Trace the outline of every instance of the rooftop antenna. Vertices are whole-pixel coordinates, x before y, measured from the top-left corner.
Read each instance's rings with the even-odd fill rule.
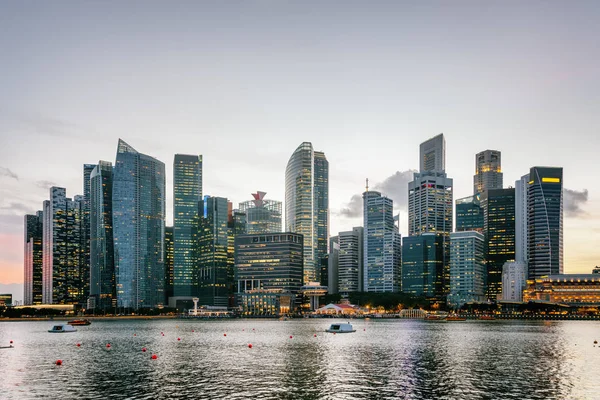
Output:
[[[366,178],[366,189],[367,193],[369,189],[369,180],[370,179]]]

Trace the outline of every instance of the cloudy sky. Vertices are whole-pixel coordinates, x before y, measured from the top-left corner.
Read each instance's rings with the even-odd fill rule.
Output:
[[[563,166],[566,189],[565,273],[587,272],[600,263],[600,187],[591,183],[597,179],[600,117],[600,1],[529,1],[525,2],[437,1],[259,1],[95,2],[3,2],[0,17],[0,283],[22,283],[23,214],[39,210],[51,184],[66,187],[69,196],[82,193],[82,164],[114,159],[118,137],[167,164],[169,194],[174,153],[195,153],[204,155],[204,194],[228,197],[235,203],[251,199],[250,193],[261,189],[274,199],[284,199],[284,171],[289,156],[302,141],[311,141],[330,161],[331,234],[362,224],[355,196],[363,191],[365,178],[396,201],[401,217],[401,230],[406,233],[406,183],[417,166],[419,143],[443,131],[447,142],[447,172],[455,181],[455,198],[471,195],[475,152],[487,149],[502,150],[505,187],[536,165]],[[171,222],[172,194],[166,199]]]

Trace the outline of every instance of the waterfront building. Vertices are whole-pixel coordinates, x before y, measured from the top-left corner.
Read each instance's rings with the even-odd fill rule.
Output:
[[[42,282],[43,260],[43,249],[42,245],[43,227],[43,212],[39,211],[34,215],[25,215],[24,220],[24,237],[25,241],[24,254],[24,305],[37,305],[42,304]]]
[[[593,306],[598,307],[600,304],[600,276],[597,274],[553,274],[528,280],[526,288],[523,295],[523,302],[534,301],[540,301],[565,304],[572,306]]]
[[[282,202],[278,201],[265,199],[266,192],[257,191],[257,193],[253,193],[254,200],[246,201],[239,204],[239,212],[244,213],[246,217],[246,233],[250,234],[271,233],[278,233],[282,231]]]
[[[363,268],[364,256],[363,258],[364,235],[364,231],[363,227],[355,227],[350,231],[344,231],[339,233],[338,238],[338,243],[339,251],[338,255],[337,282],[338,290],[343,296],[347,296],[352,292],[357,292],[362,291],[363,283],[363,276],[364,272]]]
[[[520,261],[514,262],[506,262],[503,267],[502,280],[502,301],[514,301],[521,302],[523,299],[523,290],[525,289],[527,280],[527,264]]]
[[[445,142],[443,133],[423,143],[420,147],[420,171],[414,174],[414,179],[408,184],[408,204],[409,236],[421,235],[427,233],[434,233],[439,236],[444,250],[441,254],[442,270],[437,272],[442,274],[434,280],[442,286],[434,285],[439,291],[435,296],[441,303],[449,292],[449,275],[450,263],[449,236],[453,229],[453,180],[447,177],[445,170]]]
[[[83,299],[89,298],[90,290],[91,246],[90,242],[91,238],[91,222],[90,218],[91,206],[91,182],[90,178],[92,172],[96,166],[95,164],[83,164],[83,194],[82,213],[81,244],[82,248],[80,265],[81,263],[82,276],[86,277],[84,282],[83,293]]]
[[[242,310],[242,315],[277,315],[292,312],[298,303],[298,295],[303,283],[303,246],[304,240],[301,234],[287,233],[252,234],[238,235],[235,239],[235,280],[237,287],[237,301]]]
[[[174,298],[174,231],[173,227],[166,226],[165,229],[165,304],[168,304],[170,298]]]
[[[476,172],[473,179],[474,181],[474,195],[492,189],[503,189],[503,175],[501,167],[501,152],[496,150],[486,150],[477,154],[475,160],[475,168]]]
[[[173,295],[179,300],[185,300],[189,302],[198,295],[198,254],[197,250],[198,236],[198,227],[202,202],[202,155],[175,154],[173,168],[173,264],[174,271],[173,284]]]
[[[480,204],[480,194],[475,195],[455,200],[456,218],[456,232],[471,231],[483,232],[484,223],[483,216],[483,210]]]
[[[529,252],[528,279],[535,279],[547,275],[563,274],[563,169],[555,167],[532,167],[530,171],[530,180],[528,184],[528,246]]]
[[[82,196],[77,196],[74,200],[66,197],[66,188],[50,187],[50,200],[44,201],[43,218],[43,226],[42,249],[43,253],[42,300],[43,304],[80,304],[84,301],[83,292],[86,281],[90,278],[82,276],[81,264],[82,240],[82,212],[83,200]]]
[[[0,294],[0,306],[11,306],[13,305],[12,294]]]
[[[328,294],[337,294],[339,291],[339,259],[340,251],[339,236],[330,237],[329,247],[328,262],[328,278],[327,280]]]
[[[424,296],[431,300],[434,304],[444,302],[440,295],[443,288],[443,284],[442,280],[444,267],[443,261],[444,243],[442,236],[435,233],[426,233],[419,235],[403,237],[402,256],[402,291],[417,296]]]
[[[495,301],[502,297],[502,273],[504,264],[509,261],[515,261],[515,188],[509,188],[507,189],[491,189],[484,192],[481,197],[481,202],[484,213],[484,233],[486,241],[487,285],[487,293],[488,299]]]
[[[285,230],[303,235],[304,241],[304,284],[312,282],[316,280],[320,261],[327,253],[327,247],[329,223],[328,218],[329,207],[328,200],[328,163],[323,152],[315,152],[311,143],[305,141],[294,151],[287,164],[285,176],[285,211],[286,215]]]
[[[363,201],[364,231],[363,238],[364,292],[397,292],[401,290],[401,238],[398,227],[395,223],[393,212],[393,200],[367,188],[363,195]]]
[[[165,186],[165,165],[160,160],[138,152],[120,138],[118,146],[113,178],[113,229],[117,294],[118,306],[135,309],[160,306],[164,301],[164,276]]]
[[[105,161],[100,161],[90,175],[90,295],[89,308],[95,308],[106,311],[115,307],[117,298],[116,289],[113,225],[113,172],[112,163]]]
[[[485,294],[486,272],[484,254],[484,237],[482,233],[474,231],[464,231],[450,234],[450,294],[447,302],[457,308],[469,302],[484,302],[486,298]]]
[[[592,273],[595,274],[600,274],[600,267],[598,266],[597,266],[593,269]]]
[[[528,238],[528,198],[527,196],[529,184],[529,174],[526,174],[516,181],[515,182],[515,260],[521,263],[527,264],[529,259]]]
[[[230,236],[229,227],[229,203],[226,198],[209,196],[204,196],[203,214],[200,219],[198,239],[198,263],[199,268],[198,281],[199,292],[198,297],[201,305],[229,307],[229,295],[233,279],[233,272],[228,261]]]

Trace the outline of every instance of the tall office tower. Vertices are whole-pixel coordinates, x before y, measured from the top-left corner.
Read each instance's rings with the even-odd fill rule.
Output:
[[[104,311],[116,307],[117,296],[116,289],[114,242],[113,235],[113,172],[112,163],[105,161],[100,161],[90,175],[90,302],[90,307]]]
[[[328,275],[327,294],[335,294],[339,293],[339,257],[340,253],[339,236],[330,237],[329,243],[328,266]]]
[[[311,142],[304,142],[294,151],[287,164],[285,176],[285,195],[286,231],[302,234],[304,238],[304,283],[307,284],[316,280],[320,261],[327,252],[328,228],[328,163],[323,152],[314,152]]]
[[[90,177],[92,172],[96,166],[95,164],[83,164],[83,193],[82,216],[82,233],[81,237],[82,249],[81,257],[82,275],[86,277],[86,284],[84,288],[83,298],[86,299],[89,297],[89,282],[91,262],[90,231],[91,231],[90,220],[90,204],[91,198]]]
[[[173,240],[174,244],[174,269],[173,296],[189,300],[198,295],[198,282],[197,241],[199,217],[199,207],[202,203],[202,155],[192,155],[176,154],[174,158],[173,170],[174,210]]]
[[[136,309],[162,305],[164,300],[164,275],[165,187],[165,164],[154,158],[138,152],[121,139],[119,140],[113,179],[113,228],[118,306]]]
[[[487,284],[487,295],[490,300],[495,301],[502,295],[502,273],[504,264],[509,261],[515,261],[515,188],[508,189],[493,189],[485,191],[481,197],[481,202],[484,212],[484,234],[486,242]]]
[[[476,155],[475,166],[476,172],[473,179],[474,181],[474,195],[476,195],[490,189],[503,189],[503,175],[501,167],[501,152],[496,150],[485,150]]]
[[[80,195],[74,200],[66,198],[66,189],[57,187],[50,187],[50,200],[44,202],[43,219],[43,235],[42,239],[43,257],[43,269],[42,300],[43,304],[77,304],[84,301],[83,293],[86,277],[81,277],[81,251],[82,209],[83,201]]]
[[[502,280],[502,300],[507,301],[516,301],[521,302],[523,299],[523,291],[526,287],[527,271],[527,264],[519,261],[515,262],[506,262],[503,267]]]
[[[350,231],[340,232],[338,238],[339,253],[338,264],[338,289],[341,294],[345,296],[352,292],[357,292],[362,291],[363,276],[364,272],[363,267],[363,261],[364,231],[363,227],[355,227]]]
[[[303,282],[303,235],[287,233],[254,234],[240,235],[235,238],[235,280],[237,287],[237,303],[241,306],[243,315],[275,315],[292,312],[298,302],[296,298]]]
[[[515,181],[515,261],[522,263],[527,264],[529,259],[528,252],[528,200],[527,196],[529,183],[529,174],[523,176],[520,180]]]
[[[483,232],[483,227],[484,223],[483,218],[483,210],[480,204],[480,194],[455,200],[456,210],[456,232],[471,231]]]
[[[42,304],[42,286],[43,256],[42,240],[43,232],[43,212],[39,211],[34,215],[25,215],[24,236],[25,241],[24,254],[24,305]]]
[[[440,304],[443,300],[441,296],[443,286],[443,273],[444,269],[443,258],[444,249],[442,236],[434,233],[425,233],[420,235],[405,237],[403,239],[402,254],[402,292],[409,293],[418,296],[425,296],[434,304]]]
[[[394,223],[393,208],[393,201],[377,192],[368,190],[363,193],[364,236],[363,240],[364,290],[370,292],[397,292],[401,290],[401,239],[398,226]]]
[[[174,242],[173,238],[174,234],[174,228],[166,226],[165,229],[165,304],[167,304],[170,297],[173,297],[174,289]]]
[[[199,272],[198,279],[200,304],[204,305],[228,307],[229,303],[229,292],[233,271],[229,271],[228,258],[229,232],[228,223],[228,202],[226,198],[205,196],[204,201],[204,215],[200,218],[198,240],[199,254],[198,258]]]
[[[431,172],[444,172],[445,170],[446,153],[445,144],[445,139],[442,133],[420,144],[420,173]]]
[[[530,171],[530,179],[528,187],[528,244],[529,254],[528,279],[540,278],[545,275],[563,274],[563,185],[562,181],[563,175],[563,169],[558,167],[532,167]]]
[[[257,191],[257,193],[253,193],[254,200],[246,201],[239,204],[239,212],[246,214],[246,232],[249,234],[272,233],[277,233],[282,231],[281,214],[282,216],[282,203],[278,201],[264,199],[266,192]]]
[[[450,234],[450,294],[447,302],[457,308],[469,302],[482,302],[486,301],[485,291],[486,275],[486,269],[484,255],[484,237],[482,233],[474,231],[463,231]]]

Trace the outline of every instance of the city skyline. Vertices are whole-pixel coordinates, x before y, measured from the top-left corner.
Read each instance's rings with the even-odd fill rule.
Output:
[[[202,7],[191,7],[188,18],[169,8],[141,10],[133,36],[125,13],[111,22],[114,32],[105,38],[99,30],[89,29],[110,16],[82,3],[69,10],[42,4],[25,14],[20,4],[7,5],[7,33],[0,43],[7,57],[0,80],[6,89],[0,102],[0,284],[23,282],[23,216],[41,210],[50,186],[65,187],[70,195],[82,194],[81,165],[112,157],[118,137],[167,165],[167,225],[172,225],[172,156],[182,152],[204,155],[204,193],[225,197],[237,204],[259,188],[275,200],[284,201],[283,171],[291,151],[304,140],[326,153],[329,164],[330,237],[360,224],[363,181],[369,177],[373,188],[392,198],[400,213],[400,231],[407,235],[406,184],[419,164],[415,150],[421,142],[443,132],[447,142],[446,171],[453,179],[455,200],[472,194],[475,154],[490,148],[501,151],[505,188],[536,166],[563,167],[565,192],[564,273],[587,273],[600,262],[600,251],[594,246],[600,236],[600,189],[589,184],[600,142],[596,129],[600,120],[596,105],[598,56],[595,50],[597,4],[581,2],[577,8],[548,2],[543,19],[538,18],[537,2],[509,7],[467,3],[453,7],[456,18],[452,21],[421,5],[370,7],[371,18],[356,4],[340,9],[323,4],[322,16],[298,12],[298,5],[271,5],[274,15],[266,26],[260,16],[266,5],[248,4],[240,26],[251,26],[250,34],[220,17],[189,33],[177,29],[156,37],[151,28],[163,13],[187,27]],[[301,22],[313,21],[310,30],[283,29],[294,18]],[[218,46],[202,38],[202,29],[217,29]],[[212,5],[209,10],[217,16],[227,16],[226,6]],[[183,51],[181,61],[166,56],[172,46]],[[576,152],[569,151],[575,142],[586,143]],[[353,33],[351,26],[365,26],[360,35]],[[140,68],[146,57],[157,61]],[[269,145],[256,146],[257,137]],[[443,32],[443,47],[437,44]]]

